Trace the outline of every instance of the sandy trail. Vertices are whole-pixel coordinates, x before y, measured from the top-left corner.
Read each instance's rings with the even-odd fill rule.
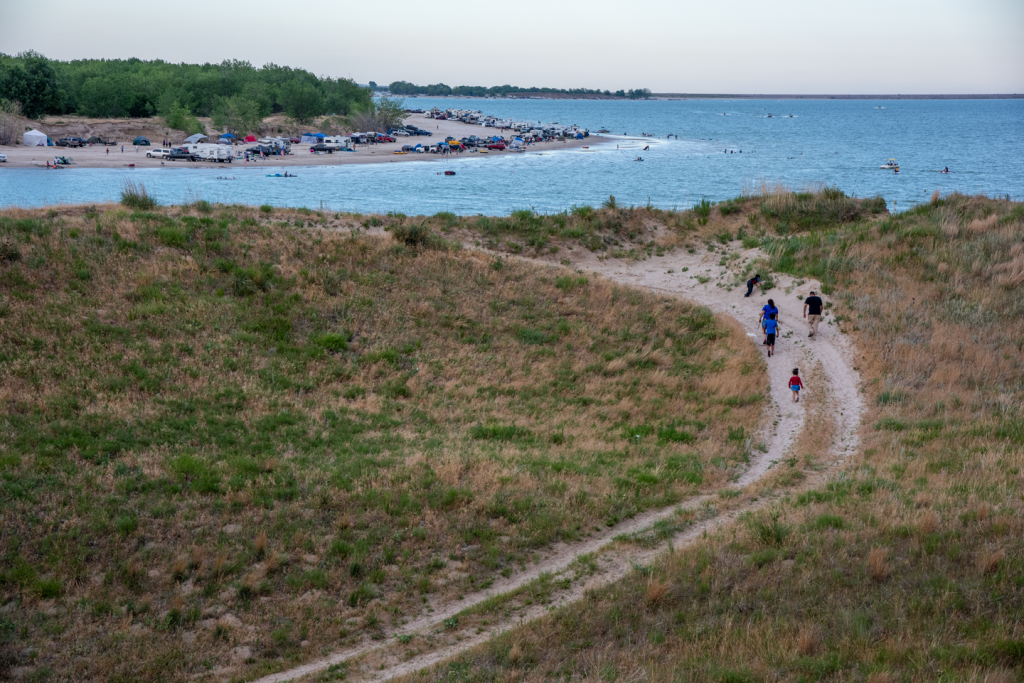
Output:
[[[859,376],[852,366],[852,350],[828,315],[822,322],[816,337],[810,340],[802,316],[803,302],[795,297],[820,289],[818,283],[810,280],[798,285],[785,275],[776,279],[777,287],[764,295],[757,289],[749,299],[744,297],[745,288],[726,291],[732,275],[718,264],[720,253],[675,253],[638,262],[599,259],[596,255],[579,251],[571,253],[571,266],[621,283],[689,299],[738,320],[758,349],[764,349],[757,316],[769,297],[780,308],[781,332],[774,357],[767,359],[771,404],[766,407],[762,431],[754,438],[767,446],[731,486],[739,490],[755,482],[786,457],[805,424],[805,401],[828,397],[833,410],[833,442],[828,456],[837,462],[855,449],[863,404],[859,392]],[[366,666],[351,666],[346,680],[389,680],[439,663],[498,634],[583,597],[586,591],[622,578],[637,565],[647,564],[670,547],[681,548],[709,531],[731,521],[742,512],[752,511],[771,502],[765,496],[741,509],[699,521],[654,548],[608,547],[616,536],[638,532],[683,510],[699,510],[718,498],[716,494],[705,494],[663,509],[650,510],[579,543],[554,545],[536,564],[515,575],[496,581],[489,589],[466,595],[462,600],[430,604],[434,611],[411,621],[395,631],[395,635],[438,633],[444,621],[482,602],[524,586],[546,573],[566,573],[578,557],[599,552],[599,572],[585,582],[575,582],[547,605],[534,604],[484,630],[449,631],[450,642],[403,661],[395,640],[365,642],[313,662],[259,679],[256,683],[279,683],[307,677],[338,663],[359,660]],[[800,403],[792,403],[788,380],[793,368],[816,360],[820,361],[828,387],[806,387]],[[742,258],[757,258],[757,249],[741,253]],[[554,266],[554,257],[535,261]],[[700,284],[696,276],[711,278]]]

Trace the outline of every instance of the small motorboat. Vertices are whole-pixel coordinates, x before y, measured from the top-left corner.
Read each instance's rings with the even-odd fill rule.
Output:
[[[890,158],[882,164],[879,168],[887,170],[894,170],[899,168],[899,164],[894,158]]]
[[[443,172],[445,173],[443,174],[447,176],[452,176],[456,175],[456,172],[454,171],[449,171],[451,170]]]
[[[276,174],[267,174],[266,177],[289,178],[294,178],[298,176],[294,174],[282,174],[278,173]]]

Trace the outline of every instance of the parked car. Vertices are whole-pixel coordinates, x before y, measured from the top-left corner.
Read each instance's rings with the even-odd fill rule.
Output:
[[[401,151],[410,152],[414,151],[415,147],[411,145],[403,145],[401,149]]]
[[[488,150],[503,150],[507,147],[502,143],[491,143],[486,146]]]
[[[393,136],[400,136],[407,137],[411,134],[409,132],[403,129],[394,129],[390,131],[389,130],[389,134]]]
[[[298,144],[301,142],[301,138],[297,136],[292,137],[286,139],[292,144]]]
[[[383,142],[390,143],[396,142],[396,138],[386,135],[378,135],[377,137],[379,142]]]
[[[163,148],[156,148],[146,152],[146,157],[151,158],[158,158],[165,159],[171,153],[171,149]]]
[[[325,152],[330,154],[334,151],[336,147],[327,145],[324,143],[318,143],[310,147],[310,152]]]
[[[1,153],[0,154],[0,162],[6,162],[7,160],[7,156]]]
[[[172,148],[167,155],[166,154],[164,159],[174,161],[174,160],[193,161],[197,161],[194,155],[185,149],[181,148]]]
[[[417,135],[424,136],[432,136],[432,133],[428,131],[422,130],[417,130],[415,134]]]
[[[81,147],[85,144],[81,140],[81,138],[73,137],[66,137],[59,139],[56,143],[57,146],[66,147]]]

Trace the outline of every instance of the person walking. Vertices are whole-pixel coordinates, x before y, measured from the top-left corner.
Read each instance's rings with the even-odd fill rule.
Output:
[[[747,281],[747,286],[748,288],[745,297],[749,297],[752,293],[755,286],[760,283],[760,278],[759,274],[755,274],[755,276]]]
[[[818,330],[818,324],[821,318],[823,303],[821,298],[812,290],[807,298],[804,302],[804,316],[807,320],[809,328],[809,332],[808,337],[814,337]]]
[[[766,322],[765,326],[766,336],[766,342],[768,353],[768,357],[772,357],[774,354],[774,349],[779,323],[775,313],[772,313]]]
[[[799,393],[803,386],[799,373],[799,369],[794,367],[793,373],[789,380],[789,386],[792,392],[793,398],[793,402],[799,402]]]
[[[775,305],[773,299],[769,299],[767,304],[763,307],[759,317],[759,322],[765,335],[764,344],[767,344],[767,336],[766,325],[770,317],[774,315],[779,316],[779,310]]]

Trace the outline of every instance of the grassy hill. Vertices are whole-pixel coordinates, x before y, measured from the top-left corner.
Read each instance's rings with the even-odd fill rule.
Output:
[[[449,663],[409,678],[418,681],[841,681],[1016,681],[1024,667],[1024,638],[1020,625],[1024,603],[1024,280],[1024,205],[982,197],[934,196],[931,202],[899,215],[877,214],[873,203],[851,200],[834,190],[795,194],[784,188],[765,188],[762,194],[683,214],[649,213],[649,219],[678,228],[664,237],[615,246],[615,231],[598,236],[597,250],[632,249],[635,258],[674,245],[743,239],[763,248],[764,260],[737,268],[737,280],[753,269],[821,279],[857,349],[870,408],[858,454],[834,471],[826,484],[800,492],[650,566],[637,568],[632,576],[542,620],[504,634]],[[641,236],[644,226],[638,219],[633,233]]]
[[[202,675],[253,677],[386,630],[424,611],[427,596],[454,598],[522,567],[554,542],[578,540],[634,514],[721,487],[748,460],[762,411],[763,362],[733,323],[679,300],[647,294],[576,272],[464,251],[418,221],[390,218],[390,237],[336,231],[381,219],[240,206],[153,207],[129,196],[129,205],[0,211],[0,673],[44,680],[183,680]],[[433,224],[450,230],[453,218],[441,215]]]

